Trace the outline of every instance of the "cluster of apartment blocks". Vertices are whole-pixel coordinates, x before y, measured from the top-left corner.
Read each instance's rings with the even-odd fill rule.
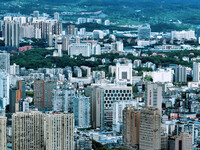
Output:
[[[46,149],[51,150],[57,149],[58,150],[68,149],[70,150],[74,149],[74,115],[69,113],[55,113],[43,114],[42,112],[36,111],[31,111],[29,112],[17,112],[12,115],[12,149],[17,150],[28,150],[35,149],[42,150]],[[0,149],[2,150],[6,150],[7,148],[6,126],[7,118],[5,117],[1,117],[0,120],[1,127],[0,134]]]

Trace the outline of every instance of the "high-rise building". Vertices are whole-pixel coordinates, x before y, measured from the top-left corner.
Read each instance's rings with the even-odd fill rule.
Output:
[[[134,59],[134,68],[136,68],[141,67],[142,61],[140,59],[136,59],[135,61]]]
[[[74,101],[74,110],[73,110],[75,121],[75,125],[81,128],[89,128],[90,126],[90,117],[91,99],[89,97],[85,97],[85,96],[79,93],[78,93],[75,98]]]
[[[49,81],[37,80],[35,81],[34,82],[34,106],[37,108],[44,110],[44,109],[47,110],[52,110],[53,105],[52,104],[53,93],[52,92],[55,87],[56,87],[57,83],[57,81]]]
[[[7,118],[2,116],[0,116],[0,149],[3,150],[7,150],[7,139],[6,132],[7,134],[6,130]]]
[[[9,98],[10,96],[9,108],[9,112],[12,113],[16,112],[17,111],[16,109],[16,105],[20,100],[24,100],[26,98],[26,94],[25,89],[26,88],[25,85],[25,81],[17,81],[16,84],[16,88],[14,88],[10,89],[10,94]]]
[[[11,89],[10,90],[10,97],[9,101],[10,99],[9,106],[9,112],[11,113],[15,113],[16,112],[15,107],[16,103],[18,103],[21,99],[21,95],[20,90],[19,90],[15,88]]]
[[[58,39],[57,45],[58,43],[58,56],[61,57],[62,57],[62,38],[60,36]]]
[[[141,27],[138,28],[138,39],[141,40],[149,40],[150,39],[151,31],[150,25],[146,24],[148,25],[145,25]]]
[[[116,65],[116,82],[117,82],[125,80],[128,81],[126,82],[132,84],[132,63],[130,62],[126,64],[122,64],[118,63]]]
[[[175,150],[192,150],[193,148],[192,140],[192,136],[188,133],[181,133],[180,136],[176,137],[175,142]]]
[[[200,63],[194,62],[193,63],[193,81],[195,82],[199,82],[200,80]]]
[[[158,108],[161,112],[162,110],[162,93],[163,92],[162,88],[163,90],[162,86],[158,85],[160,84],[154,83],[146,83],[145,88],[145,106],[148,107],[153,107]]]
[[[0,54],[0,70],[1,70],[5,72],[10,73],[10,54],[5,52],[1,53]]]
[[[20,68],[18,64],[17,66],[14,62],[14,64],[10,66],[10,74],[13,75],[19,75],[19,72]]]
[[[123,133],[122,131],[123,135],[123,145],[128,148],[137,148],[139,145],[139,136],[140,132],[139,134],[140,128],[140,111],[135,110],[135,107],[133,106],[132,106],[125,108],[123,111]]]
[[[14,22],[6,21],[5,24],[5,46],[19,47],[19,41],[20,33],[19,22]]]
[[[26,97],[26,82],[21,80],[19,81],[17,81],[17,87],[20,91],[21,99],[25,99]]]
[[[62,23],[55,23],[52,27],[52,33],[56,35],[58,35],[62,34]]]
[[[67,28],[67,34],[70,35],[75,35],[75,25],[68,25]]]
[[[63,86],[63,87],[58,86],[54,89],[53,90],[53,111],[58,112],[68,112],[72,113],[73,111],[73,104],[75,97],[75,89],[74,89],[71,87],[67,86]]]
[[[91,96],[91,121],[92,127],[104,129],[105,127],[112,128],[113,120],[113,115],[112,117],[113,111],[113,103],[117,101],[123,101],[132,100],[132,88],[128,86],[124,85],[108,84],[106,85],[93,85],[87,88],[86,91],[86,96]]]
[[[150,107],[143,109],[140,112],[140,121],[139,138],[139,149],[142,150],[160,150],[161,148],[161,115],[160,111],[156,108],[148,108]]]
[[[180,65],[178,66],[176,66],[175,71],[175,82],[187,82],[187,72],[186,67],[184,67]]]
[[[68,46],[71,44],[70,37],[63,37],[62,40],[62,49],[64,50],[68,50]]]
[[[113,103],[113,121],[112,130],[115,132],[121,133],[122,131],[123,115],[123,111],[126,107],[135,106],[135,101],[131,100],[127,101],[117,101]]]
[[[9,74],[5,72],[1,72],[1,69],[0,72],[0,111],[4,111],[6,109],[6,105],[10,104],[9,103],[9,93],[10,83]]]
[[[61,113],[57,113],[53,114],[48,114],[45,119],[45,132],[44,136],[45,140],[46,150],[73,150],[74,148],[74,116],[73,114]]]
[[[60,13],[56,12],[54,14],[54,19],[58,20],[59,22],[59,14]]]
[[[39,11],[34,11],[33,14],[34,17],[38,18],[39,16]]]
[[[44,114],[40,113],[42,112],[35,111],[30,112],[26,113],[22,112],[18,112],[12,115],[12,148],[15,150],[44,150]]]

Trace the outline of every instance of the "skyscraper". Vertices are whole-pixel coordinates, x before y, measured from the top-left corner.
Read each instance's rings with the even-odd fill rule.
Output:
[[[112,128],[113,120],[113,103],[117,101],[127,101],[132,100],[132,87],[131,87],[124,85],[106,84],[108,85],[101,85],[88,87],[86,90],[86,96],[91,96],[91,121],[92,127],[104,129],[105,127]]]
[[[10,74],[13,75],[19,75],[19,72],[20,68],[18,64],[17,66],[14,62],[14,64],[10,66]]]
[[[9,101],[10,99],[9,106],[9,112],[11,113],[15,113],[16,109],[15,111],[15,107],[16,103],[20,101],[21,99],[21,95],[20,90],[19,90],[15,88],[11,89],[10,90],[10,97]]]
[[[3,150],[7,150],[7,141],[6,132],[6,128],[7,118],[2,116],[0,116],[0,149]]]
[[[161,112],[162,110],[162,95],[163,89],[162,91],[162,86],[158,85],[160,84],[154,83],[146,83],[145,88],[145,106],[158,108]]]
[[[0,54],[0,70],[1,70],[5,72],[10,73],[10,54],[5,52],[1,53]]]
[[[40,112],[36,111],[33,111],[31,112],[26,113],[22,112],[18,112],[12,115],[12,148],[15,150],[44,150],[44,120],[43,122],[44,116],[45,115]]]
[[[35,107],[43,110],[52,110],[52,96],[53,98],[52,92],[55,87],[56,87],[57,83],[56,81],[49,81],[38,80],[34,81],[34,103]]]
[[[123,143],[125,147],[131,148],[135,148],[139,146],[139,138],[140,122],[140,111],[135,110],[135,107],[133,106],[132,106],[125,108],[123,111],[123,132],[122,130],[123,136]]]
[[[59,86],[55,88],[54,88],[52,92],[53,94],[53,111],[58,112],[68,112],[72,113],[73,111],[73,104],[75,96],[75,89],[71,88],[73,87],[63,86],[64,87]]]
[[[45,138],[44,136],[45,140],[46,150],[73,150],[74,148],[74,116],[73,114],[61,113],[57,113],[53,114],[48,114],[45,119]]]
[[[5,72],[1,72],[1,69],[0,72],[0,111],[4,111],[6,107],[6,105],[10,104],[9,103],[9,93],[10,83],[9,74]]]
[[[75,25],[68,25],[67,28],[67,34],[70,35],[75,35]]]
[[[180,65],[178,66],[176,66],[175,71],[175,82],[187,82],[187,72],[186,67],[184,67]]]
[[[192,146],[193,148],[192,140],[192,136],[188,133],[181,133],[179,137],[178,135],[175,140],[175,150],[192,150],[193,149]]]
[[[88,97],[86,97],[80,93],[78,93],[75,98],[74,101],[74,107],[73,111],[75,120],[75,125],[81,128],[89,128],[90,126],[90,117],[91,111],[90,113],[91,103],[91,99]]]
[[[147,107],[149,108],[142,109],[140,113],[140,121],[139,138],[139,149],[142,150],[160,150],[161,148],[161,115],[160,111],[156,108],[151,108]]]
[[[6,21],[5,26],[5,46],[19,47],[19,39],[20,35],[19,22],[14,22]]]
[[[195,82],[199,82],[200,80],[200,63],[194,62],[193,63],[193,81]]]

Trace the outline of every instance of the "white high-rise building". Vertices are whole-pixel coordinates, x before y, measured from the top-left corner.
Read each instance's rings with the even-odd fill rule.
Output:
[[[73,110],[75,121],[75,125],[79,127],[80,128],[89,128],[90,126],[90,115],[91,99],[89,97],[85,97],[85,96],[79,93],[78,93],[75,98],[74,101],[74,112]]]
[[[10,53],[2,52],[4,53],[0,53],[0,70],[4,71],[5,72],[10,73]]]
[[[128,81],[126,82],[132,84],[132,63],[130,62],[126,64],[122,64],[118,63],[116,65],[116,82],[117,82],[125,80]]]
[[[5,24],[5,46],[19,47],[19,39],[20,33],[19,22],[6,21]]]
[[[74,116],[73,114],[61,113],[57,113],[53,114],[48,114],[45,118],[45,123],[44,121],[45,127],[44,138],[45,140],[46,150],[73,150],[74,148]]]
[[[34,38],[34,25],[26,24],[22,25],[24,26],[20,26],[20,39],[25,38]]]
[[[191,31],[193,30],[189,31],[172,31],[171,34],[171,38],[174,39],[180,40],[185,39],[187,40],[196,39],[195,35],[195,31]]]
[[[7,134],[6,130],[7,118],[2,116],[0,116],[0,149],[3,150],[7,150],[7,137],[6,134],[7,136],[6,132]]]
[[[193,63],[193,81],[195,82],[199,82],[200,80],[200,63],[194,62]]]
[[[83,54],[81,55],[88,57],[92,54],[91,45],[91,43],[73,43],[69,45],[68,51],[68,55],[72,57],[72,56],[77,55]]]
[[[10,74],[13,75],[19,75],[19,74],[20,70],[19,72],[20,68],[18,64],[17,66],[14,62],[14,64],[10,66]]]
[[[163,90],[162,86],[158,85],[160,84],[152,83],[146,83],[145,88],[145,106],[147,107],[151,107],[158,108],[161,112],[162,110],[162,94]]]
[[[163,69],[158,69],[160,70],[149,72],[143,72],[143,78],[145,78],[147,76],[151,76],[153,80],[154,83],[159,82],[165,83],[166,82],[173,82],[173,77],[174,71],[171,69],[165,69],[167,70]]]
[[[103,39],[104,38],[104,34],[103,31],[99,30],[94,30],[93,33],[93,38],[96,39]]]
[[[44,150],[44,115],[42,112],[36,111],[33,111],[29,112],[18,112],[13,114],[12,117],[12,148],[15,150]]]
[[[93,50],[92,54],[97,55],[101,55],[101,46],[99,44],[95,44],[94,46],[93,44],[93,49],[91,50]]]
[[[61,57],[62,57],[62,38],[60,36],[58,39],[58,56]]]
[[[65,86],[64,87],[60,87],[58,86],[57,88],[53,90],[53,111],[58,112],[62,112],[60,111],[67,112],[71,112],[69,113],[73,112],[73,103],[75,96],[75,90],[73,88]]]
[[[127,101],[117,101],[113,103],[113,124],[112,128],[114,132],[121,132],[122,128],[120,127],[122,127],[123,119],[123,110],[127,107],[131,106],[135,106],[135,101],[131,100]]]
[[[2,110],[2,111],[6,109],[6,105],[10,104],[9,103],[9,93],[10,85],[9,74],[5,72],[1,72],[1,69],[0,71],[0,110]]]
[[[22,25],[26,23],[26,17],[13,17],[13,21],[15,22],[19,22],[21,26]]]
[[[54,19],[59,21],[59,14],[60,13],[56,12],[54,14]]]
[[[123,42],[119,41],[116,42],[117,48],[116,50],[119,51],[123,51],[124,45],[123,47]]]

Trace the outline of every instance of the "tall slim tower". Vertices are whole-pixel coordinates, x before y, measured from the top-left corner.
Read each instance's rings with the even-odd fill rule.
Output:
[[[153,107],[158,108],[161,112],[162,110],[162,86],[158,85],[160,84],[154,83],[146,83],[145,88],[145,106],[148,107]]]
[[[6,132],[6,128],[7,118],[2,116],[0,116],[0,149],[3,150],[7,150],[7,141]]]
[[[20,35],[19,26],[19,22],[14,22],[6,21],[5,26],[5,46],[19,47],[19,39]]]
[[[26,113],[24,112],[18,112],[12,115],[12,146],[13,150],[44,150],[44,114],[38,111],[34,111]]]
[[[10,73],[10,53],[2,52],[4,53],[0,53],[0,70],[2,70],[4,72]]]
[[[142,150],[160,150],[161,148],[161,118],[160,111],[156,108],[152,108],[148,107],[146,108],[141,110],[140,115],[140,121],[139,138],[139,149]]]
[[[46,149],[49,150],[73,150],[74,148],[74,116],[73,114],[61,113],[58,113],[54,114],[50,114],[46,116],[45,123],[45,141]]]
[[[193,81],[195,82],[199,82],[200,80],[200,63],[194,62],[193,63]]]
[[[129,147],[135,148],[139,146],[139,138],[140,122],[140,111],[135,110],[135,107],[133,106],[129,107],[128,107],[123,110],[123,142],[124,146]]]
[[[62,39],[63,38],[59,37],[57,42],[58,48],[58,56],[60,57],[64,56],[62,54]]]

